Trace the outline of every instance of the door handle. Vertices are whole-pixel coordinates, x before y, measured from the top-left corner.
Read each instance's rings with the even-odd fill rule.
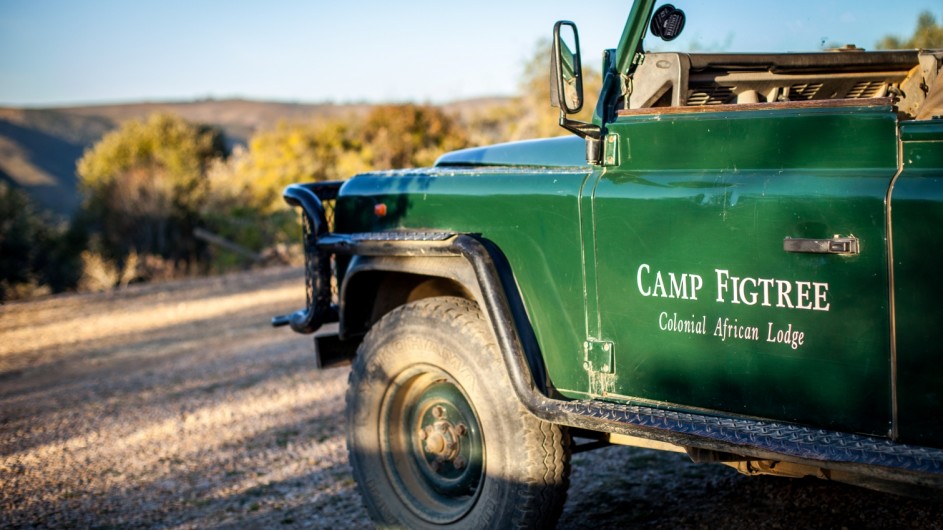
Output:
[[[784,252],[799,253],[806,253],[829,254],[852,255],[858,254],[860,250],[859,241],[855,236],[843,237],[836,236],[830,239],[810,239],[785,237],[783,244]]]

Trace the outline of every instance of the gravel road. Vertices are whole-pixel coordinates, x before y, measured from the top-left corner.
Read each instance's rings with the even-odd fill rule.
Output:
[[[301,271],[282,268],[220,277],[135,287],[111,294],[71,295],[0,306],[0,528],[364,528],[370,525],[354,487],[344,447],[343,398],[348,371],[314,369],[309,338],[267,325],[269,317],[303,305]],[[630,448],[613,447],[575,455],[571,492],[560,528],[943,528],[943,501],[918,501],[821,481],[742,477],[724,466],[692,464],[682,455]]]

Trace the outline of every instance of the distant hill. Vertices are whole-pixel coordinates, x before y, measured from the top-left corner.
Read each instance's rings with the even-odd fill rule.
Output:
[[[232,99],[228,100],[203,100],[188,102],[149,102],[125,104],[32,109],[14,108],[0,108],[0,180],[27,191],[38,207],[61,219],[68,219],[81,203],[76,187],[75,165],[86,149],[108,132],[126,120],[142,118],[156,112],[172,112],[192,122],[218,126],[224,133],[230,147],[245,143],[257,131],[272,128],[280,121],[304,121],[362,115],[370,110],[370,104],[305,104]],[[481,98],[442,105],[445,110],[464,120],[471,115],[508,102],[507,98]]]

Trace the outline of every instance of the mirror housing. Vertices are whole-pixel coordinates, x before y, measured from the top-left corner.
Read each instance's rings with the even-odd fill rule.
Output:
[[[583,94],[582,75],[578,33],[575,23],[568,21],[559,21],[554,24],[551,63],[551,105],[560,108],[564,114],[573,114],[578,112],[582,109],[583,101]]]
[[[602,156],[601,149],[602,128],[597,125],[568,119],[566,114],[573,114],[581,111],[584,101],[578,33],[575,23],[568,21],[559,21],[554,25],[551,61],[551,105],[560,108],[560,126],[578,135],[586,140],[586,159],[589,164],[600,164]]]

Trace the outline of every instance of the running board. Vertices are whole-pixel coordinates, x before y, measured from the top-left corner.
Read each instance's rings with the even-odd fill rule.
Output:
[[[592,400],[555,401],[539,416],[556,417],[575,427],[643,437],[686,447],[694,447],[735,454],[765,460],[783,460],[831,469],[837,469],[943,489],[943,450],[896,443],[883,438],[812,428],[791,424],[740,418],[728,418]]]

